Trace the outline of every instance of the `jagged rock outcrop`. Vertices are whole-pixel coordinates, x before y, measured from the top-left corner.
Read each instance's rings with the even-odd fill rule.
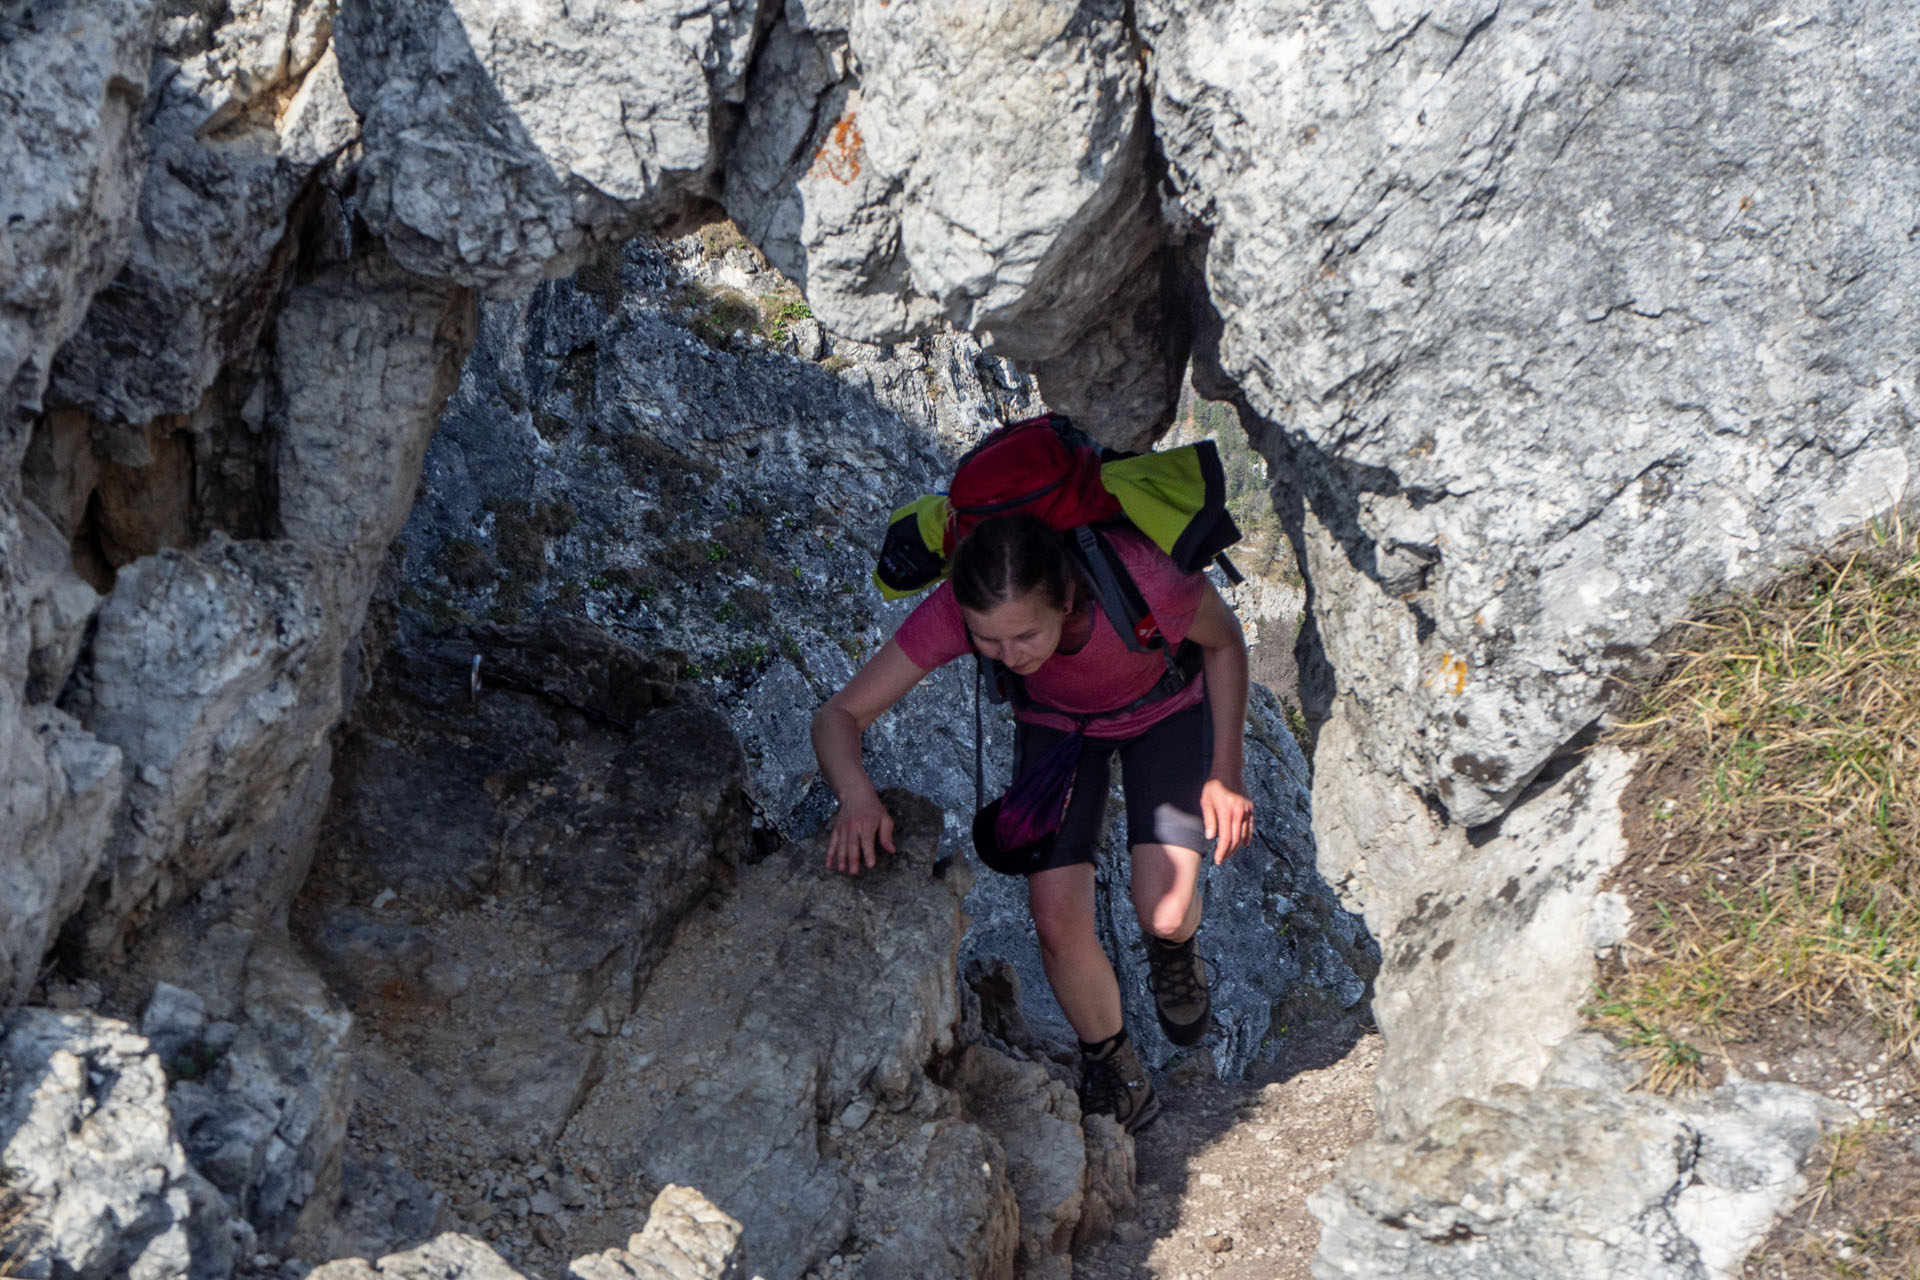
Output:
[[[836,374],[780,354],[718,350],[683,326],[705,324],[709,300],[684,301],[687,278],[711,290],[753,285],[738,248],[716,255],[692,236],[661,252],[632,244],[614,272],[541,288],[527,302],[490,305],[481,342],[428,457],[422,499],[406,530],[403,599],[429,621],[524,608],[573,609],[649,646],[684,649],[707,678],[747,752],[750,790],[767,826],[807,834],[832,810],[806,735],[811,712],[889,635],[906,608],[877,601],[867,583],[887,515],[895,504],[942,485],[957,452],[973,445],[989,421],[1032,404],[1004,386],[1007,371],[957,334],[883,353],[835,339]],[[1306,764],[1271,698],[1257,698],[1247,771],[1262,813],[1260,846],[1210,874],[1206,951],[1221,973],[1214,1064],[1230,1076],[1271,1052],[1274,1028],[1339,1013],[1362,1000],[1375,962],[1370,942],[1312,869]],[[942,670],[868,732],[868,764],[878,782],[927,794],[947,811],[947,852],[968,851],[974,761],[970,672]],[[1020,882],[984,873],[969,899],[969,954],[1014,956],[1033,1016],[1063,1026],[1046,988]],[[1143,1052],[1157,1066],[1175,1052],[1159,1035],[1145,983],[1145,957],[1119,869],[1108,870],[1103,903]],[[1003,787],[1010,753],[1005,716],[989,707],[984,746],[989,786]]]
[[[1327,1229],[1314,1270],[1315,1277],[1434,1277],[1515,1280],[1543,1276],[1648,1275],[1693,1280],[1738,1274],[1740,1262],[1806,1188],[1799,1167],[1818,1142],[1823,1125],[1849,1113],[1800,1089],[1738,1084],[1688,1106],[1646,1095],[1562,1087],[1497,1089],[1485,1100],[1454,1099],[1439,1108],[1417,1144],[1377,1140],[1361,1145],[1312,1203]]]
[[[625,1246],[578,1258],[568,1268],[568,1280],[741,1280],[739,1241],[741,1226],[694,1189],[668,1184],[653,1201],[643,1230],[632,1235]],[[523,1280],[522,1274],[484,1244],[468,1236],[447,1232],[412,1250],[369,1261],[357,1258],[326,1264],[308,1274],[321,1280],[373,1280],[380,1276],[400,1280]]]
[[[1206,286],[1220,326],[1205,364],[1247,407],[1246,421],[1282,479],[1278,500],[1304,556],[1315,604],[1302,664],[1310,713],[1321,717],[1314,803],[1323,869],[1365,907],[1388,956],[1376,1005],[1388,1043],[1378,1087],[1387,1132],[1418,1143],[1447,1098],[1539,1082],[1589,980],[1594,894],[1618,846],[1618,759],[1570,757],[1653,643],[1702,594],[1750,577],[1904,499],[1920,452],[1908,348],[1920,313],[1920,259],[1884,196],[1915,177],[1902,129],[1863,104],[1912,96],[1913,34],[1895,7],[1816,11],[1788,24],[1756,9],[1706,12],[1659,4],[1525,11],[1488,4],[1270,8],[1143,3],[1141,33],[1155,50],[1154,116],[1183,207],[1208,227]],[[1524,1267],[1529,1230],[1511,1221],[1460,1224],[1490,1267]],[[1455,981],[1467,969],[1499,980],[1498,989]]]
[[[24,443],[23,427],[39,409],[56,350],[72,336],[93,296],[114,276],[130,247],[145,158],[140,122],[159,8],[145,0],[105,0],[98,4],[52,5],[13,4],[0,14],[0,81],[9,87],[7,128],[0,130],[0,165],[10,176],[5,202],[4,278],[0,278],[0,385],[6,389],[5,422],[0,428],[0,458],[10,482]]]
[[[1906,116],[1920,50],[1904,8],[1621,5],[1518,10],[1485,0],[1277,8],[1242,1],[997,5],[969,13],[963,38],[918,4],[498,6],[16,0],[0,8],[0,168],[21,178],[0,195],[0,814],[0,988],[17,1004],[70,920],[65,962],[148,987],[190,936],[268,939],[310,856],[331,775],[325,731],[362,683],[361,617],[472,328],[470,285],[515,292],[595,259],[602,243],[721,201],[848,337],[891,340],[940,319],[976,328],[1115,444],[1148,439],[1166,418],[1190,335],[1203,391],[1236,398],[1272,469],[1313,593],[1301,662],[1319,735],[1314,786],[1319,859],[1384,940],[1382,1109],[1390,1141],[1413,1141],[1453,1098],[1546,1080],[1572,1011],[1561,1001],[1483,1000],[1459,972],[1551,972],[1554,990],[1578,990],[1615,823],[1618,759],[1574,756],[1614,689],[1697,596],[1746,579],[1904,498],[1919,459],[1911,355],[1920,300],[1906,198],[1920,176]],[[742,715],[756,792],[786,816],[808,811],[791,714],[854,661],[833,642],[739,659],[765,671]],[[764,403],[752,419],[783,424],[731,454],[728,430],[686,431],[633,465],[682,487],[646,546],[708,556],[687,513],[716,469],[777,468],[787,418]],[[257,653],[226,633],[230,669],[130,662],[142,630],[180,616],[190,577],[219,616],[288,621]],[[475,549],[548,579],[553,505],[485,512]],[[631,429],[567,416],[542,392],[563,443]],[[560,452],[535,419],[492,463]],[[599,363],[553,346],[539,372],[599,378]],[[839,550],[803,585],[830,593],[857,556]],[[755,609],[744,579],[687,598]],[[1496,1259],[1517,1226],[1463,1223]],[[828,490],[891,498],[850,468]],[[683,610],[659,630],[717,637]],[[651,369],[690,371],[685,344]],[[829,518],[784,531],[823,542]],[[854,452],[858,467],[922,465]]]
[[[163,415],[192,413],[225,364],[247,357],[259,341],[294,246],[286,233],[296,200],[313,193],[315,175],[359,136],[359,120],[346,101],[332,40],[334,0],[242,0],[232,5],[143,5],[157,21],[156,38],[143,55],[136,83],[151,87],[139,115],[147,161],[133,233],[112,283],[95,295],[81,330],[61,350],[48,399],[123,428],[138,428]]]
[[[801,284],[831,329],[872,341],[895,342],[940,321],[991,337],[994,347],[1043,379],[1054,406],[1101,423],[1115,444],[1147,442],[1170,422],[1187,355],[1188,330],[1165,323],[1161,308],[1165,234],[1147,160],[1152,141],[1142,99],[1142,61],[1120,0],[1083,4],[990,3],[961,15],[908,2],[900,6],[787,4],[774,22],[747,88],[743,133],[727,155],[724,204],[774,264]]]
[[[231,1273],[236,1255],[251,1245],[251,1232],[233,1219],[224,1198],[190,1164],[169,1124],[166,1072],[147,1041],[126,1024],[88,1012],[29,1009],[10,1014],[0,1032],[0,1121],[5,1131],[3,1157],[13,1186],[25,1197],[26,1216],[20,1232],[20,1274],[70,1276],[93,1280],[120,1276],[217,1280]]]
[[[797,1277],[858,1239],[858,1274],[1010,1276],[1027,1185],[1051,1257],[1083,1230],[1105,1230],[1125,1183],[1112,1140],[1085,1147],[1070,1087],[1052,1088],[1070,1144],[1053,1159],[1069,1187],[1010,1164],[998,1134],[1030,1135],[1033,1126],[977,1127],[936,1070],[963,1023],[956,969],[967,869],[938,861],[943,825],[937,808],[906,793],[889,793],[901,822],[899,855],[859,880],[827,873],[818,842],[756,850],[749,841],[741,756],[722,716],[673,671],[577,620],[434,637],[403,628],[341,749],[336,798],[319,861],[292,919],[358,1017],[360,1104],[345,1156],[388,1149],[521,1267],[553,1265],[627,1241],[648,1187],[692,1184],[741,1225],[744,1266],[773,1280]],[[333,1253],[339,1233],[315,1222],[295,1247]],[[501,1150],[530,1155],[482,1177]],[[629,1266],[603,1254],[590,1267]]]

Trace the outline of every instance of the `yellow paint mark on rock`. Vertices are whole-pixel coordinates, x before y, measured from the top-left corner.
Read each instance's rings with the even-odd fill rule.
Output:
[[[1444,686],[1451,684],[1451,693],[1456,696],[1464,691],[1468,673],[1468,665],[1464,657],[1459,657],[1449,651],[1443,656],[1438,675]]]

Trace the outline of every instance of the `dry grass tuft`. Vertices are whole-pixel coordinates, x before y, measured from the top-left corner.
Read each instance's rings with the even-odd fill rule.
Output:
[[[1643,952],[1630,957],[1593,1012],[1648,1065],[1647,1087],[1666,1090],[1698,1082],[1702,1045],[1737,1040],[1784,1013],[1817,1023],[1862,1018],[1880,1031],[1896,1058],[1920,1037],[1920,768],[1920,537],[1896,524],[1853,555],[1811,563],[1756,596],[1734,602],[1694,624],[1690,643],[1666,678],[1647,694],[1644,714],[1615,736],[1643,753],[1640,776],[1660,790],[1643,798],[1638,857],[1656,860],[1672,889],[1656,907]]]
[[[34,1230],[31,1218],[32,1203],[17,1188],[0,1179],[0,1277],[20,1276],[34,1241]],[[11,1178],[11,1173],[0,1177]]]

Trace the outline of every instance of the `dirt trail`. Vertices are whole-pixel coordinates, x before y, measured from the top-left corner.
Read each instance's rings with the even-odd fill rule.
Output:
[[[1075,1256],[1075,1280],[1218,1278],[1222,1280],[1307,1280],[1320,1229],[1305,1207],[1305,1198],[1325,1183],[1350,1147],[1373,1131],[1372,1082],[1382,1043],[1378,1034],[1348,1024],[1303,1034],[1280,1062],[1250,1082],[1218,1083],[1195,1064],[1172,1075],[1163,1088],[1164,1115],[1137,1138],[1139,1208],[1132,1220],[1118,1225],[1114,1237]]]

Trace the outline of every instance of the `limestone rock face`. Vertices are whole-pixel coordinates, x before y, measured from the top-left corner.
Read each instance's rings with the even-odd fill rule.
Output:
[[[217,1280],[232,1273],[236,1254],[251,1238],[231,1220],[224,1200],[191,1166],[169,1127],[166,1074],[145,1039],[120,1022],[83,1011],[21,1009],[9,1016],[0,1035],[0,1100],[8,1136],[0,1154],[31,1207],[22,1273],[98,1278],[129,1276],[150,1280]]]
[[[5,888],[0,890],[0,992],[11,1004],[25,1000],[35,982],[44,956],[64,921],[80,906],[87,888],[102,864],[105,846],[123,790],[120,752],[85,732],[72,717],[46,704],[14,709],[0,685],[0,826],[0,840],[7,849]]]
[[[717,715],[690,697],[674,699],[671,671],[641,668],[632,653],[584,625],[560,635],[534,627],[430,644],[386,663],[339,758],[335,808],[322,835],[318,872],[294,914],[295,927],[356,1015],[406,1045],[407,1070],[434,1104],[486,1125],[499,1141],[551,1141],[601,1071],[608,1036],[625,1019],[675,926],[746,843],[738,748]],[[471,658],[481,656],[480,697],[471,695]]]
[[[722,718],[666,667],[577,622],[438,638],[402,630],[342,749],[337,806],[293,922],[360,1019],[358,1140],[392,1145],[468,1219],[501,1236],[513,1266],[527,1269],[588,1254],[577,1275],[654,1275],[641,1264],[669,1258],[665,1243],[632,1236],[635,1186],[694,1185],[738,1225],[745,1274],[795,1278],[858,1236],[860,1275],[1011,1276],[1028,1165],[1015,1162],[929,1074],[929,1065],[961,1047],[954,957],[964,928],[965,865],[937,865],[942,818],[925,800],[892,792],[900,853],[858,880],[827,873],[819,840],[753,853],[740,800],[742,765]],[[1050,1241],[1082,1231],[1080,1170],[1093,1163],[1105,1220],[1118,1196],[1111,1142],[1090,1162],[1069,1123],[1074,1186],[1050,1198],[1036,1175],[1032,1195]],[[517,1174],[487,1174],[487,1152],[530,1151]]]
[[[0,432],[0,462],[9,478],[25,439],[19,428],[39,407],[55,352],[76,330],[92,296],[114,275],[129,252],[145,154],[138,121],[146,94],[148,60],[160,7],[146,0],[101,0],[57,6],[10,4],[0,15],[0,83],[8,86],[8,124],[0,133],[0,169],[9,175],[0,215],[0,381],[6,400]]]
[[[124,922],[170,904],[236,859],[278,807],[331,726],[336,709],[311,691],[337,682],[338,651],[321,644],[330,624],[317,595],[313,560],[292,543],[238,543],[218,539],[197,556],[165,551],[124,571],[101,611],[84,692],[74,704],[95,738],[120,747],[129,776],[130,813],[110,844],[113,877],[89,912],[88,942],[96,951],[113,947]]]
[[[1365,913],[1386,954],[1376,1004],[1387,1039],[1378,1099],[1387,1136],[1410,1161],[1447,1098],[1542,1083],[1591,978],[1597,882],[1619,853],[1617,786],[1626,762],[1577,755],[1617,687],[1702,594],[1745,582],[1902,500],[1920,457],[1910,352],[1920,323],[1920,260],[1887,193],[1913,188],[1917,161],[1903,125],[1872,103],[1912,100],[1917,39],[1898,7],[1817,8],[1784,25],[1756,7],[1708,11],[1659,3],[1521,10],[1489,3],[1264,6],[1147,1],[1139,9],[1142,38],[1154,49],[1154,122],[1181,210],[1206,231],[1205,284],[1214,316],[1196,376],[1233,397],[1280,483],[1277,501],[1305,560],[1313,612],[1300,649],[1307,708],[1321,725],[1313,801],[1322,868]],[[1522,1234],[1490,1232],[1470,1269],[1524,1275],[1532,1246]],[[1382,1204],[1368,1267],[1425,1265]],[[1621,1274],[1669,1274],[1646,1252]]]
[[[675,201],[700,190],[720,163],[716,144],[725,103],[741,97],[759,6],[740,0],[706,0],[691,7],[662,0],[620,5],[511,4],[461,0],[450,5],[381,4],[348,6],[339,17],[337,35],[346,93],[364,122],[366,155],[359,168],[358,214],[404,266],[420,274],[514,293],[577,260],[593,239],[624,238],[642,217],[670,215]]]
[[[293,287],[277,320],[275,371],[278,397],[271,468],[280,480],[276,513],[279,536],[314,547],[326,557],[327,614],[348,641],[357,635],[382,557],[411,507],[422,456],[472,340],[475,326],[471,294],[418,278],[379,254],[349,259]]]
[[[316,170],[358,137],[358,122],[346,100],[331,42],[334,0],[242,0],[233,4],[169,5],[142,82],[155,85],[141,118],[148,158],[130,252],[116,278],[95,297],[82,330],[62,349],[51,398],[113,423],[135,428],[159,416],[191,412],[224,364],[247,356],[258,342],[291,247],[287,235],[289,215]]]
[[[1644,1095],[1567,1089],[1497,1090],[1487,1101],[1454,1100],[1441,1108],[1415,1144],[1375,1140],[1356,1149],[1338,1176],[1310,1202],[1327,1229],[1313,1267],[1315,1277],[1477,1277],[1502,1280],[1549,1275],[1643,1275],[1701,1280],[1738,1274],[1739,1263],[1806,1184],[1798,1169],[1833,1104],[1783,1086],[1727,1086],[1699,1103],[1677,1103]]]
[[[1398,779],[1467,827],[1497,819],[1546,761],[1603,712],[1615,677],[1703,592],[1756,573],[1900,500],[1920,459],[1911,364],[1920,262],[1897,204],[1920,176],[1904,127],[1874,104],[1911,97],[1916,37],[1901,6],[1819,7],[1793,23],[1769,25],[1759,6],[1710,11],[1659,4],[1521,11],[1491,3],[1199,7],[1153,0],[1141,6],[1142,35],[1155,49],[1154,119],[1184,206],[1210,227],[1206,287],[1220,319],[1216,364],[1256,415],[1315,584],[1319,640],[1339,682],[1320,693],[1369,768]]]
[[[1322,863],[1338,884],[1362,876],[1419,895],[1381,942],[1383,963],[1373,1010],[1391,1046],[1375,1078],[1382,1131],[1398,1135],[1415,1129],[1445,1101],[1502,1083],[1535,1084],[1549,1068],[1556,1046],[1580,1029],[1595,980],[1594,956],[1621,941],[1607,933],[1610,919],[1599,902],[1601,884],[1626,853],[1618,801],[1633,761],[1615,749],[1595,749],[1508,817],[1497,836],[1471,849],[1456,828],[1446,828],[1394,786],[1348,784],[1339,807],[1319,815],[1330,852]],[[1348,762],[1344,727],[1337,722],[1323,732],[1316,756],[1325,770]],[[1364,867],[1339,863],[1347,850],[1366,850]]]
[[[989,336],[994,349],[1047,376],[1050,399],[1118,446],[1149,440],[1169,420],[1186,354],[1185,332],[1154,322],[1160,298],[1163,228],[1144,164],[1150,137],[1142,108],[1140,62],[1120,3],[994,3],[962,11],[911,3],[890,6],[786,4],[747,85],[743,133],[728,155],[724,199],[729,211],[778,267],[801,284],[829,329],[868,341],[895,342],[939,320]]]

